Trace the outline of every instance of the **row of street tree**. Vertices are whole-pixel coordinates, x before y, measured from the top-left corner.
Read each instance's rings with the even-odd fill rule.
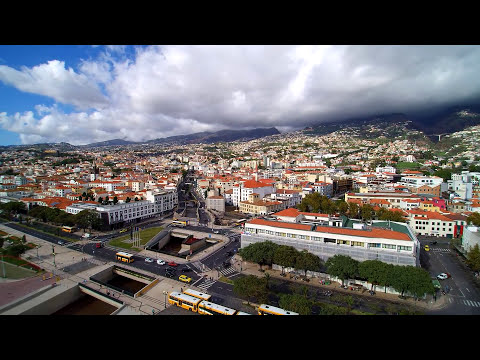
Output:
[[[18,217],[21,222],[25,216],[25,222],[30,223],[30,217],[38,219],[46,223],[48,222],[60,226],[77,226],[82,229],[100,229],[102,225],[102,221],[98,216],[97,212],[93,210],[84,210],[74,215],[61,210],[57,208],[52,208],[44,206],[35,206],[27,212],[25,204],[22,202],[10,202],[8,203],[0,204],[0,209],[2,212],[2,217],[10,220],[12,216]]]
[[[266,241],[252,244],[239,250],[239,254],[243,260],[256,263],[260,266],[276,264],[282,267],[282,274],[285,268],[293,268],[297,270],[308,271],[319,272],[323,271],[330,275],[341,279],[344,286],[344,280],[360,280],[367,281],[372,284],[372,289],[376,286],[391,287],[400,293],[402,297],[407,293],[412,294],[415,298],[422,297],[426,294],[434,294],[435,290],[429,273],[420,267],[388,264],[377,260],[368,260],[360,262],[348,256],[342,255],[335,255],[329,258],[325,263],[317,256],[305,250],[299,251],[290,246],[276,244],[270,241]]]

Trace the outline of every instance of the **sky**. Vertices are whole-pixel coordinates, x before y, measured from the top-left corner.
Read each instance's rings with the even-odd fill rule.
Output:
[[[114,139],[140,141],[205,131],[234,130],[276,126],[281,132],[297,130],[316,123],[356,117],[399,112],[407,114],[480,99],[480,45],[392,45],[340,45],[267,45],[207,45],[134,45],[0,45],[0,145],[64,142],[79,145]]]

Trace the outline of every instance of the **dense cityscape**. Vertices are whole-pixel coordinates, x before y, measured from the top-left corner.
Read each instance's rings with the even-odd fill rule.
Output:
[[[0,246],[1,252],[0,315],[84,314],[89,315],[470,315],[480,314],[480,147],[480,114],[475,106],[456,106],[437,116],[439,127],[410,120],[408,116],[393,112],[334,121],[303,124],[299,129],[253,126],[214,130],[145,138],[107,138],[103,141],[78,144],[75,140],[0,145]]]

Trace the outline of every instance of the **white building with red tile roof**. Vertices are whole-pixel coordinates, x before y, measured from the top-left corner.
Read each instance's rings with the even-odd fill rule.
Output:
[[[281,221],[273,221],[257,218],[245,223],[241,239],[242,248],[254,243],[268,241],[281,245],[291,246],[300,251],[305,250],[318,256],[324,261],[337,254],[349,256],[356,260],[361,261],[377,259],[384,262],[399,265],[420,266],[419,260],[420,244],[414,233],[406,223],[375,221],[368,227],[360,223],[349,226],[331,226]],[[293,217],[296,213],[291,209],[287,209],[280,212],[283,217]],[[351,221],[345,218],[345,224]]]
[[[234,206],[238,206],[239,202],[243,201],[247,201],[250,194],[255,193],[259,194],[259,198],[263,199],[264,196],[275,192],[275,189],[273,185],[260,182],[253,180],[242,180],[238,184],[233,186],[232,191],[233,189],[232,196],[232,203]]]

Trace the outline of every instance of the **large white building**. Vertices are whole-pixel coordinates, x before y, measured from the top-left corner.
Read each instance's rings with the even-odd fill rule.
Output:
[[[470,200],[473,196],[473,188],[478,182],[478,173],[471,173],[467,171],[463,171],[459,174],[451,174],[451,180],[447,180],[448,190],[453,192],[452,197],[460,198],[464,200]]]
[[[468,252],[469,251],[476,245],[480,246],[480,232],[478,227],[476,226],[465,226],[462,238],[462,246],[464,250]]]
[[[241,238],[241,247],[245,247],[253,243],[271,241],[280,245],[292,246],[298,250],[306,250],[318,256],[324,261],[337,254],[349,256],[359,261],[372,260],[377,259],[384,262],[399,265],[406,265],[419,266],[420,244],[414,233],[407,224],[395,222],[373,221],[370,227],[343,217],[343,223],[336,222],[329,226],[321,219],[324,214],[319,214],[318,222],[305,223],[281,221],[273,221],[257,218],[246,223]]]
[[[276,192],[273,186],[269,184],[260,182],[253,180],[248,180],[234,186],[233,187],[232,198],[232,202],[234,206],[238,206],[240,202],[248,201],[250,193],[256,193],[261,200],[264,196]]]
[[[162,214],[173,209],[178,203],[178,195],[176,191],[146,191],[146,200],[134,201],[119,203],[112,205],[104,205],[88,203],[76,203],[69,206],[65,209],[69,213],[76,214],[86,209],[95,210],[106,226],[111,226],[117,224],[123,225],[145,219]]]
[[[431,211],[413,210],[408,210],[409,224],[413,231],[418,234],[432,236],[454,238],[456,231],[456,224],[455,220],[449,218],[439,213]]]

